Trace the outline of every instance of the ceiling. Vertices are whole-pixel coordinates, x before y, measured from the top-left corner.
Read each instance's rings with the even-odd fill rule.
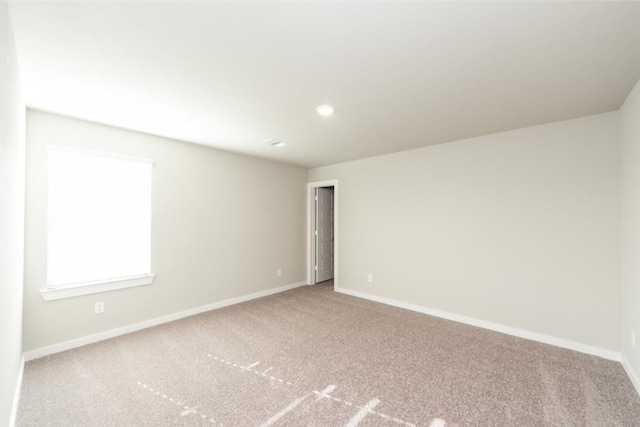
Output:
[[[513,129],[617,110],[640,77],[640,2],[316,2],[122,1],[118,2],[14,1],[10,4],[24,95],[29,107],[306,167],[320,166]],[[337,107],[333,117],[319,117],[314,107],[327,102]],[[262,143],[271,137],[289,144],[279,149]]]

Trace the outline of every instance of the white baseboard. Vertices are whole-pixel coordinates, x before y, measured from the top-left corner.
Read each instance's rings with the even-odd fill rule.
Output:
[[[229,306],[278,293],[307,285],[305,281],[296,283],[262,291],[209,304],[184,311],[152,319],[88,336],[33,350],[24,353],[24,357],[25,361],[29,361],[71,349],[101,341],[158,325],[213,310]]]
[[[639,396],[640,394],[640,379],[629,362],[623,352],[621,355],[621,363],[635,388]]]
[[[552,336],[538,333],[470,317],[391,299],[349,289],[336,287],[335,291],[345,294],[381,303],[454,321],[502,333],[560,347],[600,357],[606,359],[621,362],[621,354],[614,351]]]
[[[23,382],[23,378],[25,359],[24,354],[20,361],[20,365],[16,382],[14,395],[10,419],[9,427],[14,427],[16,421],[18,409],[22,383]]]

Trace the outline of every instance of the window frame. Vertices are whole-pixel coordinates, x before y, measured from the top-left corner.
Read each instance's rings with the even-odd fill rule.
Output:
[[[147,285],[151,284],[156,276],[150,269],[149,273],[85,282],[54,286],[49,285],[48,278],[45,278],[45,287],[39,291],[42,297],[45,301],[49,301],[92,294]],[[153,160],[97,151],[81,149],[66,146],[52,145],[47,145],[47,171],[49,167],[49,152],[53,151],[78,153],[82,155],[100,157],[104,159],[113,159],[123,161],[142,163],[148,165],[153,169]],[[49,174],[47,173],[47,221],[49,221],[49,209],[48,202],[49,192],[48,188],[49,184]],[[152,227],[152,211],[149,212],[150,227]],[[151,186],[148,191],[153,192],[153,178],[151,178]],[[49,247],[47,238],[45,246],[48,254]],[[152,248],[150,244],[149,249],[149,257],[151,258],[152,252]],[[153,205],[152,198],[150,208],[152,210]]]

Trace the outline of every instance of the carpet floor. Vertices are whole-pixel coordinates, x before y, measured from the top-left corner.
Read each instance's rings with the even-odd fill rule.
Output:
[[[28,362],[25,368],[16,426],[292,426],[399,427],[422,426],[640,426],[640,400],[620,363],[335,293],[331,283],[294,290],[210,312]]]

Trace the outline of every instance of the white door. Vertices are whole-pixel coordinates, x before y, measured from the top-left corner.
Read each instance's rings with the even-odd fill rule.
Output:
[[[334,275],[333,260],[334,249],[333,204],[333,188],[316,188],[316,245],[315,249],[316,255],[316,283],[322,282],[328,280],[333,279]]]

